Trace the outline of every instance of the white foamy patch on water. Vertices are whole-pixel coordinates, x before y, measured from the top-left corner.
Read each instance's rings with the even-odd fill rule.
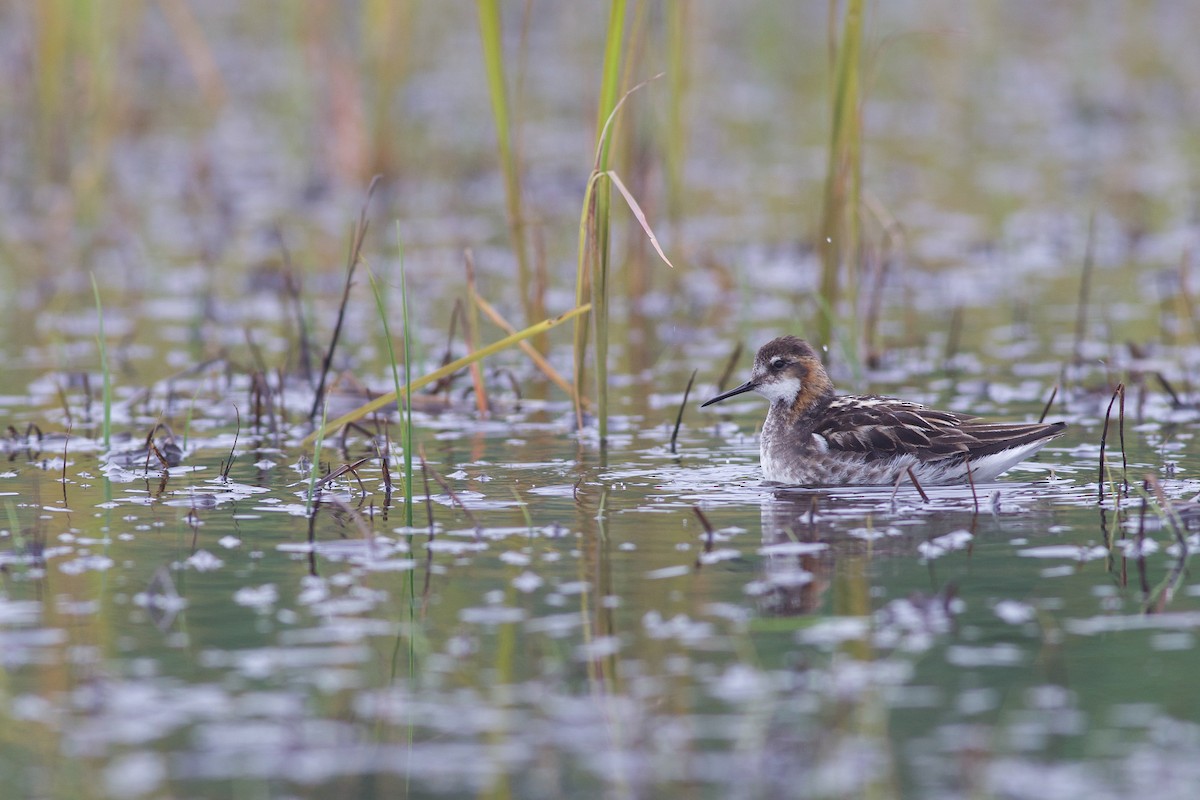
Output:
[[[262,609],[271,607],[278,599],[279,595],[276,585],[269,583],[256,587],[244,587],[237,590],[234,594],[233,599],[238,605]]]
[[[1017,551],[1017,555],[1027,557],[1053,559],[1059,558],[1075,560],[1080,562],[1093,560],[1107,557],[1109,550],[1103,546],[1065,545],[1050,545],[1027,548]]]
[[[544,584],[544,580],[536,574],[530,571],[526,571],[512,579],[511,583],[517,590],[527,594],[534,591]]]
[[[761,555],[775,556],[782,555],[811,555],[828,549],[829,545],[822,542],[801,542],[788,541],[761,547],[757,552]]]
[[[59,570],[66,574],[73,575],[78,575],[88,571],[105,571],[113,567],[115,562],[107,556],[95,555],[83,555],[78,558],[58,564]]]
[[[190,567],[200,572],[214,571],[224,566],[224,561],[205,550],[199,550],[183,562],[185,566]]]
[[[528,616],[524,609],[514,607],[496,606],[488,606],[486,607],[465,608],[459,611],[459,620],[465,623],[470,623],[490,625],[509,624],[523,621]]]
[[[1036,616],[1036,609],[1031,605],[1014,600],[1006,599],[997,602],[993,608],[994,613],[1002,620],[1010,624],[1019,625],[1033,620]]]
[[[670,566],[646,572],[644,576],[649,579],[660,579],[678,577],[688,574],[692,568],[687,565],[678,565],[674,566]]]
[[[975,537],[969,530],[957,530],[926,542],[918,543],[917,550],[923,560],[932,560],[952,551],[965,549]]]
[[[1016,645],[1008,643],[1000,643],[988,646],[978,646],[952,645],[946,648],[946,661],[955,666],[972,668],[988,666],[1017,666],[1023,664],[1026,659],[1024,651]]]

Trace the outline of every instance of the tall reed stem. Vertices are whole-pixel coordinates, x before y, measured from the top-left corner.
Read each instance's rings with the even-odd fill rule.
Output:
[[[512,245],[517,262],[519,290],[527,324],[546,317],[542,287],[536,285],[525,234],[519,155],[513,140],[513,125],[504,67],[502,27],[498,0],[478,0],[479,25],[500,161],[504,177],[507,215]],[[545,352],[548,340],[543,336],[534,340],[533,346],[541,352]]]
[[[595,181],[595,173],[589,184],[581,226],[584,230],[580,244],[581,250],[577,283],[576,306],[582,305],[590,300],[593,306],[591,321],[595,337],[594,349],[596,380],[596,394],[599,436],[602,443],[607,440],[608,394],[608,299],[610,188],[607,181]],[[602,71],[597,124],[597,155],[594,172],[607,173],[612,135],[609,129],[618,102],[621,74],[621,57],[626,19],[626,0],[613,0],[611,4]],[[587,320],[577,321],[575,331],[576,397],[582,397],[585,374],[583,365],[588,339]],[[582,409],[577,403],[577,421],[582,425]]]
[[[111,448],[112,392],[111,375],[107,353],[107,348],[102,303],[97,281],[93,272],[91,278],[98,320],[98,329],[97,342],[101,364],[103,383],[103,422],[102,433],[105,453]]]
[[[863,14],[862,0],[847,0],[840,41],[831,44],[834,73],[831,101],[831,126],[822,218],[818,246],[822,259],[820,290],[822,305],[818,328],[819,339],[833,352],[832,339],[837,329],[837,319],[843,307],[849,311],[853,324],[857,326],[857,274],[860,255],[861,133],[860,81]],[[830,0],[831,27],[836,7],[836,0]],[[856,330],[851,338],[857,340]]]

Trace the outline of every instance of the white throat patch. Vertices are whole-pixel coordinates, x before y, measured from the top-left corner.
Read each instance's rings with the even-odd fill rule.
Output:
[[[768,399],[773,404],[781,403],[790,407],[794,402],[801,389],[801,381],[793,376],[778,380],[762,382],[756,389],[757,393]]]

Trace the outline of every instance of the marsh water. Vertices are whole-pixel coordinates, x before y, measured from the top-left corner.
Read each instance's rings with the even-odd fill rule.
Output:
[[[676,266],[657,264],[637,224],[615,211],[610,437],[602,446],[593,417],[578,431],[572,404],[515,348],[485,361],[489,411],[480,412],[469,374],[415,402],[414,518],[406,524],[398,415],[325,439],[317,474],[356,464],[311,497],[314,353],[305,371],[298,318],[321,351],[335,328],[350,230],[374,172],[384,172],[334,361],[330,418],[395,385],[367,269],[379,280],[399,351],[399,235],[410,296],[414,377],[440,365],[471,249],[480,293],[514,321],[523,314],[473,4],[400,4],[380,23],[367,3],[297,4],[271,14],[236,3],[129,5],[96,33],[113,41],[112,61],[73,56],[112,79],[77,89],[88,113],[54,110],[34,43],[63,20],[5,3],[0,55],[29,80],[4,89],[0,170],[4,441],[0,485],[0,780],[5,797],[977,797],[1022,798],[1192,797],[1200,780],[1200,585],[1190,571],[1197,511],[1194,268],[1200,11],[1185,3],[1040,4],[896,2],[870,6],[866,36],[864,312],[879,319],[871,341],[843,340],[831,353],[832,376],[843,390],[876,392],[1002,419],[1065,419],[1069,433],[992,485],[804,490],[763,485],[755,436],[766,409],[753,395],[700,411],[730,365],[740,381],[758,344],[784,332],[813,336],[820,265],[812,243],[820,212],[829,102],[826,4],[682,2],[633,11],[635,80],[683,64],[685,80],[659,79],[630,99],[616,164]],[[591,163],[605,11],[537,2],[503,10],[528,213],[551,314],[573,306],[579,208]],[[570,326],[547,335],[550,362],[572,374]],[[100,317],[112,397],[111,441],[105,446]],[[676,441],[672,428],[694,370]],[[481,321],[482,342],[505,335]],[[378,454],[390,443],[389,482]]]

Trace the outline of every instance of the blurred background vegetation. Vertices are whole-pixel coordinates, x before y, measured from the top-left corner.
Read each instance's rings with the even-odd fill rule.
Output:
[[[440,282],[447,273],[460,285],[462,249],[476,250],[481,294],[502,302],[514,320],[568,307],[575,282],[579,214],[607,86],[605,51],[619,6],[619,89],[666,72],[630,99],[614,134],[612,161],[680,269],[663,268],[620,206],[613,248],[618,318],[668,297],[721,336],[782,317],[811,332],[822,314],[820,255],[831,230],[829,177],[837,168],[838,53],[849,15],[860,8],[849,124],[862,138],[850,144],[856,184],[843,217],[839,316],[880,322],[884,338],[903,341],[913,322],[906,309],[1020,305],[1020,291],[1001,295],[969,269],[1048,277],[1063,305],[1074,302],[1089,217],[1095,216],[1097,266],[1136,267],[1095,283],[1093,300],[1126,298],[1148,268],[1162,274],[1163,295],[1177,292],[1195,235],[1200,58],[1189,39],[1200,13],[1192,4],[1131,0],[1113,4],[926,0],[879,4],[696,0],[578,5],[536,0],[501,4],[396,0],[252,4],[220,0],[7,0],[0,4],[0,60],[9,78],[0,89],[0,268],[13,338],[22,339],[32,310],[83,305],[90,271],[124,300],[188,286],[210,304],[269,281],[283,259],[293,261],[314,291],[337,285],[349,226],[372,175],[384,176],[372,212],[379,223],[399,219],[428,314],[444,316],[453,292]],[[394,252],[394,226],[377,223],[366,253]],[[872,356],[879,342],[849,342],[856,356]],[[497,114],[497,87],[505,91],[506,117]]]

